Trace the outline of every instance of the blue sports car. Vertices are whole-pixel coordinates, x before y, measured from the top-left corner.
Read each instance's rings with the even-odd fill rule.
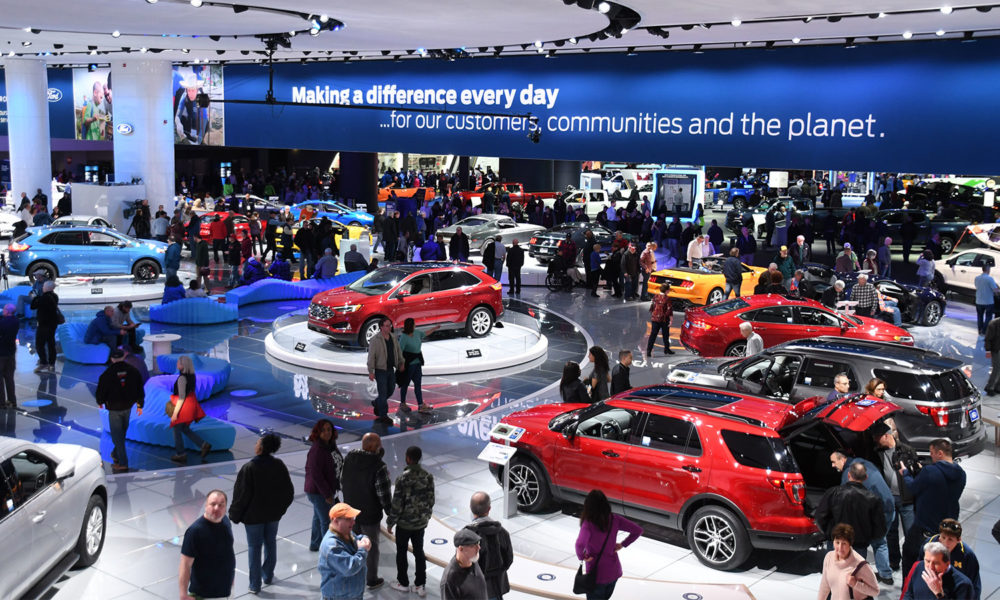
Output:
[[[154,281],[164,269],[164,260],[167,244],[159,241],[137,239],[123,234],[115,230],[91,226],[49,226],[30,228],[9,243],[8,250],[8,267],[11,274],[28,276],[39,270],[44,271],[49,278],[71,275],[104,275],[133,274],[137,280]]]
[[[369,213],[354,209],[335,201],[310,200],[294,205],[290,208],[290,212],[298,221],[302,209],[308,207],[316,213],[312,217],[321,217],[325,216],[344,225],[373,227],[374,217]]]

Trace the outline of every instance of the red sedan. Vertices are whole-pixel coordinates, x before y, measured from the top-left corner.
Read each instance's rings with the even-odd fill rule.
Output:
[[[225,212],[208,212],[201,215],[200,234],[203,240],[212,240],[211,225],[215,221],[227,219],[231,215],[233,215],[234,221],[234,231],[244,236],[249,235],[249,219],[245,216],[237,213]]]
[[[877,319],[847,315],[831,309],[814,300],[791,299],[777,294],[761,294],[734,299],[704,307],[687,309],[680,337],[682,345],[693,352],[706,357],[727,356],[743,356],[746,344],[739,328],[743,321],[751,322],[755,331],[763,338],[764,346],[768,347],[792,340],[822,336],[833,336],[891,342],[913,345],[913,337],[905,330]]]
[[[484,337],[503,314],[501,284],[484,273],[484,267],[480,265],[426,262],[394,264],[375,270],[347,286],[320,293],[313,298],[310,306],[308,325],[310,329],[327,335],[337,341],[367,346],[368,342],[379,330],[379,321],[385,317],[390,318],[395,328],[401,329],[405,318],[414,318],[417,328],[429,328],[436,325],[443,329],[463,329],[471,337]]]

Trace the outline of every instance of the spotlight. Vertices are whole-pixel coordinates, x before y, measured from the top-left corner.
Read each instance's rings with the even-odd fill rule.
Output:
[[[59,43],[54,43],[53,46],[54,49],[61,49],[65,46],[63,44]]]
[[[826,19],[831,23],[836,23],[841,21],[842,17],[840,16],[830,16]]]
[[[540,141],[541,132],[539,129],[535,129],[527,134],[527,138],[533,143],[538,144]]]
[[[119,31],[117,30],[116,30],[112,32],[111,35],[113,38],[117,38],[121,35]]]
[[[937,36],[940,37],[946,34],[945,30],[941,29],[940,29],[935,32],[936,37]]]
[[[731,25],[734,27],[739,27],[742,23],[741,19],[735,18],[731,21]]]
[[[317,27],[314,27],[310,28],[309,33],[311,36],[316,37],[320,34],[321,30],[321,29]]]
[[[422,57],[426,57],[427,55],[427,50],[421,47],[422,48],[417,48],[416,52],[422,56]]]
[[[940,12],[945,15],[947,15],[951,14],[953,10],[952,7],[945,5],[940,8]]]
[[[223,50],[219,49],[221,50],[216,50],[217,55],[221,55],[225,54],[225,50]],[[145,51],[145,49],[142,50]]]
[[[687,31],[689,31],[693,29],[694,25],[688,24],[686,24],[681,26],[682,30]]]
[[[222,36],[216,35],[209,35],[209,38],[213,41],[217,42],[220,41],[221,37]]]
[[[488,52],[489,48],[490,47],[478,47],[478,51],[481,53],[485,53]]]
[[[993,6],[981,6],[976,8],[977,11],[983,13],[987,13],[991,11],[992,7]]]
[[[89,53],[89,55],[93,56],[97,55],[97,50],[91,50]]]
[[[845,48],[850,49],[856,48],[855,43],[855,38],[853,37],[849,37],[845,39]]]
[[[88,45],[88,50],[93,51],[97,50],[97,46],[90,45],[89,47]]]
[[[388,56],[390,53],[390,51],[388,50],[382,50],[381,53],[382,56]]]
[[[32,42],[28,41],[23,41],[22,44],[22,46],[27,47],[32,45]]]
[[[151,4],[155,4],[158,0],[146,0],[147,3]]]
[[[232,7],[233,12],[237,14],[245,12],[250,8],[246,5],[234,4]]]
[[[888,15],[884,12],[879,12],[877,16],[877,18],[882,19],[880,18],[884,18]]]
[[[149,50],[147,48],[143,47],[141,47],[140,50],[141,53],[145,53]]]
[[[544,43],[539,40],[537,40],[534,42],[534,46],[537,48],[542,48]]]
[[[31,32],[32,28],[30,27],[24,27],[23,30],[25,32]]]
[[[321,23],[327,23],[329,19],[329,16],[325,14],[319,16],[319,18]]]
[[[569,44],[574,44],[574,45],[578,43],[578,41],[576,37],[572,37],[568,39]]]
[[[698,43],[700,44],[695,44],[692,46],[692,50],[696,52],[700,52],[702,47],[702,44]]]
[[[879,13],[870,13],[869,15],[868,13],[868,18],[873,19],[877,19],[881,16],[880,15]]]
[[[610,3],[606,2],[607,1],[603,1],[598,4],[598,11],[603,14],[607,14],[610,11],[611,7]]]
[[[557,50],[551,49],[553,50],[549,50],[546,55],[546,58],[554,58],[556,55]]]
[[[902,33],[902,37],[905,39],[911,39],[913,35],[912,31],[907,30]]]
[[[191,6],[196,7],[196,8],[201,7],[203,3],[202,0],[190,0],[190,2]]]
[[[96,71],[97,67],[97,65],[93,63],[92,63],[88,65],[88,72],[92,72]]]
[[[15,56],[15,55],[14,51],[9,51],[7,55],[8,57],[12,57]]]
[[[803,22],[808,24],[809,23],[813,20],[814,17],[810,16],[809,17],[805,17],[803,20]]]
[[[793,44],[798,44],[801,42],[801,38],[797,37],[796,37],[791,40]]]
[[[974,32],[972,31],[966,31],[963,35],[963,42],[975,41],[974,38]]]
[[[494,46],[494,50],[496,53],[500,53],[504,50],[504,46]]]
[[[770,49],[772,49],[775,45],[775,41],[768,41],[766,42],[765,43],[765,48]]]
[[[184,49],[181,50],[181,52],[186,54],[190,52],[190,50],[186,48]]]
[[[626,53],[627,56],[634,56],[636,55],[635,48],[636,47],[628,47]]]

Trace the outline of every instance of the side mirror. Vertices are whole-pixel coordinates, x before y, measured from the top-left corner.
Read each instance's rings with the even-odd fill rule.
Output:
[[[400,290],[397,295],[397,298],[400,300],[404,299],[405,297],[409,297],[411,294],[409,290],[405,289],[404,290]]]
[[[577,430],[577,423],[570,423],[563,428],[562,433],[563,437],[569,441],[572,441],[576,434]]]
[[[56,466],[55,473],[55,477],[58,482],[74,476],[75,474],[75,467],[74,462],[67,460],[61,462]]]

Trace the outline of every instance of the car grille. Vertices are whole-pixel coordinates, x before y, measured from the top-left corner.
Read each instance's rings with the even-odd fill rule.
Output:
[[[311,303],[309,310],[309,316],[316,319],[325,320],[332,318],[334,314],[333,310],[330,308],[321,304]]]

